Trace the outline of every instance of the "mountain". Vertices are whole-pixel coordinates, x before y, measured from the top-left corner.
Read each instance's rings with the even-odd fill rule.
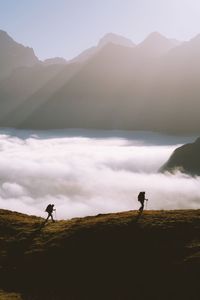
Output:
[[[142,42],[138,45],[137,46],[137,50],[141,56],[141,54],[142,54],[146,56],[153,56],[158,57],[163,55],[170,51],[172,49],[180,45],[180,42],[177,41],[173,39],[169,39],[157,32],[153,32]]]
[[[200,175],[200,158],[199,160],[200,152],[200,138],[199,138],[193,143],[186,144],[176,149],[171,156],[164,166],[161,169],[162,172],[168,171],[169,172],[173,172],[177,170],[179,170],[182,172],[192,175]]]
[[[70,61],[72,62],[76,62],[83,63],[87,61],[91,58],[96,54],[97,54],[99,50],[100,50],[105,46],[109,44],[122,45],[120,46],[131,47],[135,47],[135,44],[129,39],[125,38],[122,36],[113,33],[109,33],[107,34],[101,38],[97,46],[93,47],[90,48],[84,51],[79,55]]]
[[[56,58],[51,58],[44,60],[43,64],[44,63],[46,65],[52,65],[63,64],[67,64],[67,62],[64,58],[58,57],[54,57]]]
[[[121,87],[125,84],[132,74],[132,68],[133,64],[131,61],[134,48],[120,46],[112,44],[108,44],[101,49],[96,55],[85,64],[81,68],[77,73],[58,90],[41,106],[24,122],[20,125],[24,128],[30,127],[33,128],[64,128],[68,127],[85,128],[113,128],[119,128],[121,120],[120,111],[123,112],[126,99],[122,103],[120,100],[121,96],[120,91]],[[126,123],[131,121],[129,117],[124,123],[123,128],[127,127]]]
[[[198,299],[200,290],[199,284],[200,266],[199,232],[200,228],[199,210],[159,211],[145,211],[142,215],[135,211],[81,218],[76,218],[66,221],[51,222],[44,224],[44,219],[5,210],[0,210],[0,237],[1,243],[0,252],[1,256],[0,265],[1,270],[0,295],[5,291],[14,297],[15,293],[19,294],[17,299],[30,299],[41,300],[46,299],[59,300],[67,299],[72,300],[109,299],[161,299],[165,300],[172,299]]]
[[[98,52],[98,49],[95,45],[94,47],[90,47],[92,48],[87,49],[82,52],[77,56],[70,61],[72,63],[84,63],[86,62],[91,58]]]
[[[107,34],[101,38],[98,44],[98,47],[102,48],[103,47],[110,43],[123,46],[126,47],[134,47],[136,46],[131,40],[124,37],[123,36],[112,33],[109,33]]]
[[[28,47],[24,47],[24,46],[16,42],[4,31],[0,30],[0,79],[4,78],[11,74],[11,72],[17,68],[18,67],[30,67],[34,65],[39,62],[39,61],[35,55],[33,49]]]
[[[199,80],[200,76],[200,35],[187,42],[178,42],[164,37],[158,33],[153,33],[137,46],[129,46],[131,42],[114,35],[109,34],[100,41],[98,46],[90,49],[83,53],[81,58],[67,63],[51,64],[40,63],[29,67],[19,67],[14,70],[11,75],[0,81],[0,126],[6,126],[37,129],[68,128],[118,129],[129,130],[147,130],[179,134],[193,134],[199,132],[200,126],[199,112],[200,108],[199,96],[200,92]]]
[[[79,65],[75,64],[46,64],[38,64],[31,68],[20,68],[13,72],[11,76],[1,81],[0,82],[0,104],[1,108],[0,113],[0,124],[4,127],[17,127],[33,113],[35,109],[40,107],[50,97],[66,83],[79,69]]]
[[[14,70],[10,76],[5,78],[0,81],[0,123],[5,127],[7,123],[11,125],[15,117],[15,108],[19,106],[21,103],[25,103],[28,98],[53,78],[62,70],[63,66],[59,65],[44,66],[41,64],[37,64],[32,67],[21,67]],[[12,112],[13,113],[10,117],[8,114]],[[17,124],[13,124],[14,127]]]
[[[200,106],[199,98],[200,92],[199,78],[200,76],[200,55],[199,57],[200,49],[200,38],[194,39],[183,43],[169,51],[160,61],[157,70],[157,75],[154,80],[153,85],[153,89],[151,89],[148,101],[151,105],[148,112],[149,123],[152,123],[156,119],[161,131],[180,133],[198,133],[200,129],[200,123],[198,113]]]
[[[0,49],[5,51],[0,52],[0,66],[1,64],[1,59],[4,54],[4,62],[10,72],[2,72],[0,68],[0,75],[3,74],[0,82],[0,126],[7,127],[16,127],[34,110],[34,108],[39,106],[68,80],[78,68],[76,65],[72,64],[68,67],[65,59],[57,57],[58,58],[47,59],[46,61],[42,62],[36,58],[32,49],[23,46],[15,42],[6,32],[0,31]],[[5,58],[6,54],[12,64],[8,64]],[[12,57],[16,58],[16,64],[13,63]]]
[[[151,102],[155,100],[155,92],[152,87],[157,76],[159,64],[146,51],[146,57],[143,52],[139,57],[137,47],[125,47],[117,44],[109,43],[103,47],[91,58],[82,67],[66,84],[51,97],[21,125],[24,128],[64,128],[68,127],[108,129],[141,130],[151,130],[152,128],[159,131],[159,127],[163,124],[157,124],[158,116],[153,115],[153,119],[151,121]],[[176,131],[176,127],[168,130]],[[153,94],[152,100],[149,100]]]

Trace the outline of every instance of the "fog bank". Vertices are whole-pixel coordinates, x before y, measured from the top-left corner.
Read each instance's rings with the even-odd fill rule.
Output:
[[[173,142],[166,145],[157,143],[151,144],[148,139],[139,138],[137,134],[134,140],[134,133],[131,138],[124,135],[114,137],[102,135],[98,136],[81,136],[69,134],[46,134],[38,135],[37,133],[24,135],[20,131],[13,134],[5,130],[1,130],[0,135],[0,207],[45,217],[45,208],[48,203],[56,204],[58,219],[112,212],[129,210],[138,208],[137,194],[142,190],[146,190],[146,195],[149,200],[148,209],[166,209],[199,208],[200,200],[200,177],[192,178],[180,173],[174,175],[157,173],[158,169],[169,157],[175,148],[179,145],[180,140],[173,138]]]

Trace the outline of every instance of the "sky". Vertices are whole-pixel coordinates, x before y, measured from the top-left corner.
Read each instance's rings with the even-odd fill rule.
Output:
[[[100,38],[109,32],[119,34],[131,39],[135,43],[141,42],[146,36],[152,32],[157,31],[167,37],[174,38],[181,40],[188,40],[200,33],[200,0],[27,0],[0,0],[0,29],[4,30],[18,42],[33,48],[37,56],[42,59],[59,56],[67,59],[71,59],[86,49],[97,44]]]

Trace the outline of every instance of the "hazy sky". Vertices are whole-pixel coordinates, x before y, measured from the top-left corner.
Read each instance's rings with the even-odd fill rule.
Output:
[[[0,0],[0,28],[8,32],[17,41],[34,48],[36,55],[41,59],[56,56],[61,56],[68,59],[73,57],[90,46],[95,45],[102,36],[108,32],[114,32],[125,36],[137,43],[143,39],[152,31],[158,31],[168,37],[187,40],[200,33],[200,0],[27,0]]]

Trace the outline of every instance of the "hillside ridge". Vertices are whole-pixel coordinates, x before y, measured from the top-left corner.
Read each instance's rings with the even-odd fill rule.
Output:
[[[104,214],[82,218],[74,218],[70,220],[62,220],[44,225],[44,219],[36,216],[29,216],[19,213],[0,209],[0,246],[1,257],[0,264],[2,279],[0,289],[21,294],[21,299],[44,299],[125,299],[159,299],[159,294],[165,290],[161,299],[198,299],[200,290],[198,284],[200,260],[200,238],[199,234],[200,226],[200,210],[150,211],[146,211],[140,214],[136,211],[131,211],[118,213]],[[147,289],[142,289],[144,282]],[[149,281],[144,281],[146,276]],[[167,291],[165,286],[167,281]]]

